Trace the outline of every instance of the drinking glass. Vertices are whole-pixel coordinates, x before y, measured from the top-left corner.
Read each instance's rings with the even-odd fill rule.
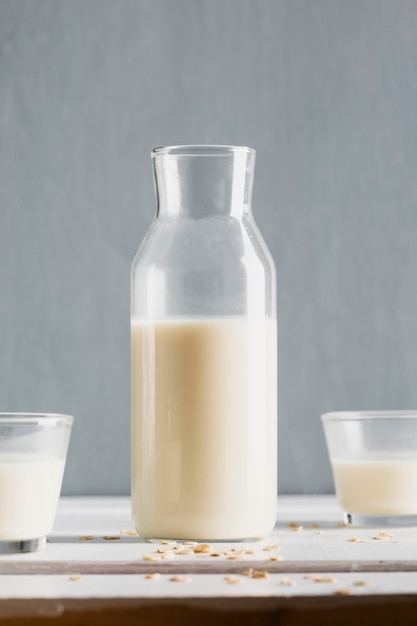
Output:
[[[322,415],[322,421],[333,471],[336,492],[346,523],[359,526],[400,526],[417,524],[417,411],[358,411],[356,412],[335,412]]]
[[[0,553],[29,552],[42,549],[46,542],[46,536],[51,530],[54,523],[60,492],[69,441],[73,420],[72,416],[58,414],[10,413],[0,413]]]

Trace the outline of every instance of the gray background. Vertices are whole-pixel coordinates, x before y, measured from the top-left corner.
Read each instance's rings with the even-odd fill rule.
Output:
[[[149,151],[156,145],[184,143],[248,144],[258,150],[253,209],[277,264],[280,330],[280,413],[279,482],[281,492],[312,493],[333,490],[319,416],[325,410],[364,408],[417,408],[417,1],[400,0],[0,0],[0,410],[69,412],[77,416],[64,485],[66,494],[128,494],[130,473],[129,274],[131,260],[155,212]]]

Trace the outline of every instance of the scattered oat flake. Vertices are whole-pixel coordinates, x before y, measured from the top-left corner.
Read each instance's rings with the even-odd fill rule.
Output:
[[[318,576],[314,576],[316,577],[312,577],[312,580],[317,583],[337,583],[337,579],[333,577],[328,577]]]
[[[173,559],[175,558],[175,554],[170,552],[165,552],[167,553],[162,554],[160,558],[162,559],[160,560],[168,560]]]
[[[265,571],[255,571],[257,570],[253,571],[251,577],[255,579],[265,579],[269,578],[269,573]]]
[[[198,545],[198,542],[194,541],[184,541],[183,543],[182,541],[182,545],[194,546]]]
[[[69,580],[74,581],[79,581],[83,580],[83,576],[79,575],[71,575],[70,577],[69,575]]]
[[[244,550],[245,554],[254,554],[254,550],[245,550],[245,552]]]
[[[241,573],[242,575],[251,577],[253,573],[253,569],[252,568],[248,568],[244,570],[243,569]]]
[[[280,581],[280,585],[285,586],[295,586],[295,581],[289,578],[282,578]]]
[[[199,544],[194,547],[194,552],[197,553],[208,553],[212,551],[212,546],[209,544]]]
[[[305,579],[309,579],[315,582],[322,583],[336,583],[337,581],[338,580],[333,577],[324,577],[318,574],[308,574],[303,577]]]
[[[134,536],[137,537],[138,535],[139,534],[135,531],[127,530],[121,530],[120,533],[122,535],[130,536]]]
[[[176,554],[179,555],[188,555],[193,554],[193,550],[187,549],[183,549],[185,550],[180,550],[176,551]]]
[[[143,560],[150,561],[158,561],[162,560],[161,556],[159,555],[153,554],[149,554],[147,555],[143,555]]]
[[[229,555],[227,558],[230,560],[240,560],[244,559],[244,556],[239,554],[232,554],[234,555]]]
[[[81,541],[89,541],[93,540],[93,536],[88,535],[86,536],[80,536],[79,539]]]
[[[224,555],[220,552],[214,552],[209,555],[212,557],[220,557]]]
[[[354,584],[354,586],[359,586],[357,587],[364,586],[370,586],[373,584],[369,581],[356,581],[352,584]]]
[[[247,553],[248,552],[244,549],[239,549],[233,548],[225,552],[225,554],[236,555],[243,555]]]
[[[300,532],[302,529],[303,531],[303,526],[300,524],[292,523],[288,525],[294,533],[295,532]]]
[[[239,578],[235,576],[226,576],[225,575],[224,580],[230,584],[238,584],[243,582],[242,579]]]
[[[278,550],[280,549],[278,545],[268,545],[263,547],[263,551],[273,551]]]
[[[348,525],[347,524],[343,522],[339,522],[338,524],[337,522],[337,527],[342,528],[344,528]]]
[[[269,557],[269,560],[272,561],[282,561],[283,559],[283,557],[281,556],[273,556]]]
[[[379,531],[377,536],[373,537],[374,540],[382,540],[393,539],[394,537],[395,536],[387,532]]]
[[[175,545],[176,543],[176,541],[164,540],[160,542],[162,543],[160,544],[165,545]],[[176,549],[175,547],[174,549]]]
[[[339,589],[337,590],[333,591],[334,595],[343,596],[348,596],[352,595],[352,590],[348,589]]]
[[[362,543],[362,542],[359,538],[355,537],[352,537],[347,539],[348,542],[358,543]]]
[[[149,574],[145,575],[145,579],[153,580],[157,580],[160,579],[161,575],[160,573],[152,573],[154,574]]]
[[[121,538],[120,535],[116,536],[112,536],[110,535],[108,536],[103,536],[103,539],[108,541],[119,540]]]
[[[184,583],[191,582],[191,577],[187,576],[174,576],[169,579],[169,580],[173,582],[179,582]]]
[[[292,528],[297,527],[301,526],[300,525],[299,523],[291,522],[292,523],[288,523],[288,527]]]
[[[308,528],[312,529],[319,528],[321,527],[318,524],[312,523],[308,525]]]

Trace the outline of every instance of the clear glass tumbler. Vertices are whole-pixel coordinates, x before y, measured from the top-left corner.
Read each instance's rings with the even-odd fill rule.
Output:
[[[357,412],[335,412],[321,415],[332,467],[337,496],[344,514],[345,522],[357,526],[400,526],[417,524],[417,411],[359,411]]]
[[[251,204],[255,151],[246,147],[224,146],[176,146],[155,149],[152,154],[157,196],[157,214],[133,262],[131,302],[132,374],[132,512],[137,531],[145,539],[236,540],[255,540],[269,535],[275,523],[277,487],[277,344],[275,278],[274,264],[252,216]]]
[[[45,546],[47,534],[51,531],[55,519],[72,425],[73,417],[65,415],[53,414],[0,413],[0,553],[30,552],[41,549]]]

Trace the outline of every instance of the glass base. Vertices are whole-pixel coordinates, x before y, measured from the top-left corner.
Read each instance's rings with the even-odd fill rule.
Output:
[[[413,526],[417,525],[417,514],[407,515],[366,515],[344,512],[343,514],[345,523],[350,526],[379,527],[390,527]]]
[[[42,537],[34,539],[22,540],[0,541],[0,554],[11,554],[33,552],[43,550],[46,544],[46,537]]]

